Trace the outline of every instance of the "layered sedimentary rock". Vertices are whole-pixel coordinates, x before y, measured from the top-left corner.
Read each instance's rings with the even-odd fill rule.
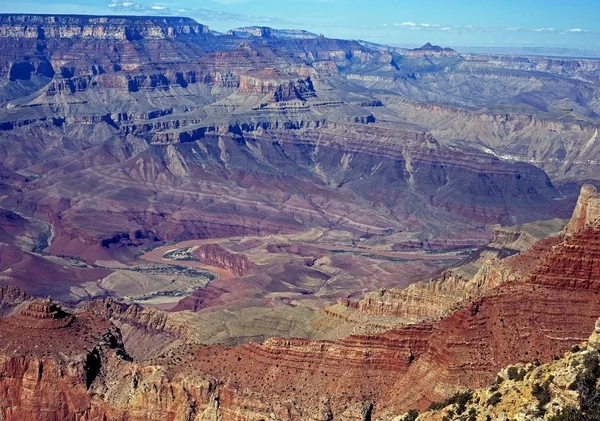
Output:
[[[412,51],[324,37],[292,39],[261,27],[253,37],[249,32],[215,35],[202,25],[186,18],[3,15],[0,42],[0,166],[13,174],[2,185],[1,207],[28,221],[28,244],[12,236],[2,241],[24,250],[20,261],[38,260],[25,253],[33,250],[84,260],[88,264],[118,260],[129,266],[141,249],[164,241],[302,232],[316,227],[350,234],[352,242],[393,250],[449,249],[483,245],[489,239],[491,223],[507,225],[543,218],[567,217],[573,195],[564,201],[551,179],[532,163],[558,178],[578,181],[597,174],[594,153],[598,147],[594,77],[598,64],[580,60],[511,62],[492,57],[476,62],[451,50],[429,45]],[[1,278],[30,289],[24,275],[14,271]],[[43,224],[49,244],[33,244]],[[91,273],[77,278],[93,281]]]
[[[565,229],[565,233],[568,235],[572,235],[587,225],[597,225],[600,219],[600,196],[594,186],[590,185],[584,185],[582,189],[574,211],[574,214],[571,220]]]
[[[540,257],[544,257],[553,247],[561,242],[557,237],[543,238],[558,234],[560,221],[537,228],[536,224],[509,229],[498,228],[494,230],[492,242],[483,247],[460,266],[444,271],[441,277],[425,282],[414,283],[405,288],[393,288],[367,293],[360,301],[353,303],[358,311],[366,315],[393,316],[404,320],[417,321],[425,319],[435,320],[448,314],[461,303],[484,295],[490,290],[504,283],[518,281],[531,273],[539,262]],[[575,215],[571,221],[576,220]]]
[[[574,347],[561,358],[542,365],[538,361],[528,364],[512,365],[501,370],[493,385],[483,389],[472,391],[464,391],[447,400],[437,402],[430,410],[420,414],[417,421],[450,420],[461,420],[466,416],[472,419],[515,419],[544,420],[551,419],[592,420],[597,418],[600,408],[594,399],[597,380],[600,374],[597,369],[599,356],[598,330],[599,320],[594,331],[587,341]],[[401,421],[406,418],[407,414],[394,417],[392,421]]]
[[[478,142],[473,146],[495,154],[504,159],[530,162],[543,169],[555,180],[564,180],[583,179],[594,180],[598,169],[597,155],[600,144],[598,136],[598,123],[587,119],[557,120],[550,116],[555,113],[550,110],[544,116],[535,113],[501,112],[490,112],[489,109],[473,112],[460,107],[437,104],[423,104],[412,100],[387,98],[387,107],[395,109],[404,121],[417,124],[425,130],[429,130],[441,143],[461,143],[466,139],[477,138]],[[567,139],[571,147],[567,147],[562,143],[561,136]],[[564,112],[561,107],[556,113]]]
[[[507,259],[512,261],[521,256],[519,277],[483,291],[481,297],[460,304],[458,309],[435,323],[418,323],[371,335],[354,335],[341,341],[314,341],[278,338],[234,347],[182,344],[159,355],[140,357],[152,360],[133,362],[127,361],[119,341],[112,340],[114,350],[102,348],[99,359],[106,362],[91,382],[84,376],[74,382],[79,402],[85,402],[88,416],[123,417],[127,419],[162,419],[166,416],[176,419],[251,419],[275,415],[284,420],[326,419],[365,420],[394,415],[415,407],[423,409],[433,400],[438,400],[460,389],[478,387],[490,382],[503,367],[516,362],[547,361],[587,338],[600,312],[600,303],[593,292],[597,289],[600,240],[598,228],[592,224],[569,236],[543,241],[530,251]],[[168,324],[156,311],[149,313],[134,306],[127,308],[105,301],[96,303],[94,312],[74,313],[71,323],[56,329],[47,329],[26,343],[28,349],[40,344],[44,346],[62,332],[67,333],[79,323],[102,314],[126,325],[166,333]],[[11,353],[16,324],[27,327],[23,320],[36,324],[39,314],[55,314],[51,302],[37,302],[18,316],[0,321],[0,331],[9,339],[6,343]],[[6,420],[25,414],[36,416],[38,410],[20,402],[10,408],[2,407]],[[67,416],[81,409],[63,405],[60,414]],[[61,402],[72,395],[52,395],[50,402]],[[95,332],[107,328],[107,322],[94,322]],[[58,376],[59,382],[64,378],[56,372],[44,370],[44,376]],[[6,382],[26,375],[18,370]],[[518,235],[503,234],[498,236],[515,241]],[[137,342],[127,341],[134,356]],[[17,381],[10,390],[20,390],[22,384]],[[34,360],[25,356],[25,365]],[[88,394],[87,388],[94,393],[91,399]]]
[[[173,38],[178,35],[200,34],[209,32],[208,27],[200,24],[189,18],[156,18],[128,17],[76,16],[24,15],[0,15],[0,37],[7,38],[29,39],[76,38],[110,39],[121,40],[154,39]]]
[[[48,301],[33,302],[20,314],[0,320],[1,351],[0,362],[2,398],[0,413],[4,419],[63,419],[77,417],[85,419],[93,399],[89,392],[90,386],[103,372],[110,359],[128,359],[122,348],[119,332],[107,322],[89,313],[67,314]]]
[[[208,244],[197,248],[192,252],[193,256],[200,260],[200,261],[209,265],[220,267],[230,271],[238,276],[242,276],[246,274],[252,266],[252,264],[246,256],[242,254],[237,254],[229,252],[225,249],[217,244]]]

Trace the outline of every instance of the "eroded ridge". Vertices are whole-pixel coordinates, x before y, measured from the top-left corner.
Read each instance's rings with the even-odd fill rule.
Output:
[[[62,310],[58,304],[49,298],[38,300],[32,302],[18,315],[10,320],[21,328],[32,329],[61,329],[69,326],[73,320],[74,316]]]

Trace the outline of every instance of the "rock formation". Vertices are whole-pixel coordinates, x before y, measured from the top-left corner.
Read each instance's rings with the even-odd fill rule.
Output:
[[[483,386],[493,380],[499,370],[510,364],[531,362],[535,359],[546,362],[560,355],[587,337],[600,312],[600,305],[593,291],[597,289],[600,242],[597,227],[592,224],[567,237],[557,239],[551,247],[539,247],[532,255],[534,261],[522,267],[524,275],[484,290],[479,298],[459,303],[456,310],[438,321],[408,324],[377,334],[352,336],[340,341],[315,341],[279,338],[232,347],[185,343],[185,330],[176,330],[166,314],[118,304],[110,300],[98,301],[69,315],[61,313],[52,301],[32,301],[20,314],[0,320],[0,335],[3,339],[2,358],[6,361],[0,381],[5,383],[3,401],[10,405],[0,406],[4,419],[17,419],[24,416],[36,417],[43,411],[58,417],[76,416],[133,419],[239,419],[268,418],[271,413],[284,420],[325,419],[386,419],[412,408],[425,409],[431,402],[451,395],[458,390]],[[136,331],[165,335],[178,342],[152,354],[143,354],[144,344],[132,335],[124,347],[119,332],[107,321],[109,317],[133,335]],[[39,367],[40,361],[44,368],[41,376],[35,370],[35,388],[40,391],[39,398],[24,402],[17,391],[25,389],[31,376],[27,367]],[[65,346],[75,360],[63,360],[59,351]],[[72,384],[67,388],[48,388],[45,382]],[[20,341],[21,329],[30,332],[27,341]],[[128,346],[138,359],[132,362],[126,352]],[[518,235],[498,234],[514,242]],[[13,290],[9,295],[19,301],[22,295]],[[592,348],[596,341],[593,335],[589,342]],[[498,409],[509,410],[498,403]]]
[[[229,252],[225,249],[217,244],[209,244],[198,247],[191,254],[203,263],[214,266],[220,267],[228,270],[238,276],[242,276],[246,274],[253,265],[245,255],[241,254],[236,254]]]
[[[72,16],[14,15],[0,15],[0,38],[35,39],[44,40],[56,38],[64,39],[77,38],[128,40],[154,39],[173,38],[179,35],[201,34],[210,32],[208,27],[200,24],[189,18],[159,18],[95,16]]]
[[[575,193],[569,186],[567,200],[554,200],[561,196],[553,181],[594,179],[598,107],[592,100],[598,63],[586,60],[485,57],[478,61],[430,44],[411,51],[361,42],[302,36],[264,28],[215,35],[204,26],[188,18],[3,15],[0,20],[0,166],[3,174],[1,207],[24,219],[12,221],[27,231],[28,241],[0,233],[0,240],[23,251],[18,262],[37,260],[28,254],[33,249],[94,263],[118,260],[129,266],[142,248],[177,240],[300,232],[315,228],[344,232],[366,245],[394,250],[442,249],[479,246],[488,242],[491,224],[511,224],[568,215]],[[5,280],[35,291],[26,280],[39,278],[32,263],[24,274],[12,262]],[[102,277],[72,266],[68,269],[82,284]],[[54,263],[52,279],[67,266]],[[61,296],[67,298],[73,285],[63,285]],[[564,136],[573,147],[563,150]],[[567,107],[574,110],[566,117],[561,112]]]
[[[566,235],[571,235],[577,232],[587,225],[597,224],[600,220],[600,196],[593,185],[584,185],[581,190],[581,192],[575,208],[574,214],[571,220],[565,229]]]
[[[597,193],[585,185],[570,223],[562,235],[506,229],[508,225],[568,216],[581,182],[598,180],[598,60],[467,56],[430,44],[411,50],[252,28],[219,35],[187,18],[0,15],[0,281],[12,286],[0,289],[0,409],[1,419],[240,420],[244,419],[319,420],[388,419],[411,408],[422,408],[461,389],[485,385],[507,364],[553,359],[587,336],[600,311],[596,293],[600,287],[599,207]],[[240,240],[232,248],[206,243],[194,251],[197,260],[228,269],[245,278],[221,279],[183,299],[175,310],[195,310],[175,315],[104,297],[119,294],[98,282],[116,271],[173,270],[165,262],[144,266],[136,257],[160,243],[213,238]],[[247,333],[240,346],[204,345],[188,320],[231,329],[265,323],[273,332],[290,331],[303,316],[312,331],[364,332],[339,340],[294,339]],[[414,263],[412,276],[389,269],[398,251],[440,252],[479,248],[464,264],[441,272],[441,264]],[[72,300],[92,296],[104,298],[75,308],[32,299],[15,285],[36,296],[57,295]],[[243,239],[258,236],[257,255],[247,258]],[[393,287],[428,278],[442,272],[436,280],[399,289]],[[357,285],[350,298],[344,288],[345,273]],[[330,306],[320,319],[308,313],[321,304]],[[234,344],[243,335],[227,331]],[[382,252],[375,263],[368,253]],[[292,311],[295,318],[274,317]]]
[[[394,417],[393,421],[405,421],[410,414],[416,421],[453,420],[471,419],[475,420],[496,419],[526,419],[534,421],[549,420],[595,420],[600,414],[600,406],[595,398],[597,381],[600,374],[598,370],[599,354],[598,332],[600,323],[599,318],[595,329],[587,342],[576,345],[560,359],[544,364],[535,361],[527,364],[512,365],[503,369],[499,372],[493,385],[483,389],[473,391],[469,390],[459,392],[443,401],[432,403],[428,411],[419,414],[415,411]]]

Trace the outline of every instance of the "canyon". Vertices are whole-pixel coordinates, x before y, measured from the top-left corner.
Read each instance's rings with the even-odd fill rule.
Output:
[[[330,38],[304,31],[245,26],[221,34],[190,18],[158,17],[0,14],[0,419],[241,420],[395,420],[411,409],[423,410],[461,390],[486,387],[506,365],[547,364],[587,338],[600,314],[600,171],[600,60],[462,53],[430,44],[412,49]],[[418,419],[443,419],[440,411]]]
[[[600,284],[600,228],[597,216],[586,211],[600,198],[592,186],[585,185],[570,223],[584,220],[584,226],[574,233],[566,229],[553,238],[540,240],[520,254],[496,258],[498,266],[517,266],[520,274],[481,287],[479,296],[463,300],[441,317],[413,323],[398,322],[395,327],[378,333],[355,334],[336,340],[313,340],[273,337],[261,343],[253,342],[236,346],[205,345],[188,332],[192,325],[178,319],[181,314],[117,303],[111,299],[101,299],[69,308],[47,299],[36,299],[13,287],[3,287],[1,295],[4,315],[0,322],[2,342],[2,413],[5,419],[35,418],[120,419],[279,419],[283,420],[326,419],[355,420],[388,419],[411,408],[425,409],[429,403],[463,389],[488,385],[503,367],[517,362],[550,361],[586,339],[600,313],[600,302],[596,294]],[[530,261],[526,266],[518,262],[517,257]],[[368,311],[367,307],[356,306],[357,311]],[[34,395],[24,393],[35,389]]]
[[[106,296],[134,298],[186,294],[210,281],[209,275],[180,275],[176,268],[147,266],[137,258],[149,249],[168,243],[194,239],[258,237],[325,233],[311,242],[384,251],[427,251],[471,249],[487,244],[495,224],[506,226],[543,219],[568,218],[582,182],[594,182],[597,173],[598,62],[594,60],[496,56],[462,56],[452,50],[430,45],[412,50],[253,27],[220,35],[187,18],[2,15],[0,19],[0,170],[2,174],[0,208],[14,216],[3,218],[2,254],[8,256],[0,267],[2,281],[35,293],[31,278],[62,279],[50,292],[57,298],[70,301]],[[133,279],[143,287],[125,294],[117,279]],[[437,275],[437,266],[417,277],[423,281]],[[168,288],[169,277],[176,277],[177,288]],[[44,265],[44,273],[33,273],[32,267]],[[412,273],[399,283],[417,279]]]

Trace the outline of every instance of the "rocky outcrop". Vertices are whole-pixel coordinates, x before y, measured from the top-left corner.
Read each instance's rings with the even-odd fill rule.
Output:
[[[73,418],[86,419],[93,399],[89,392],[91,385],[107,371],[112,361],[124,361],[128,359],[121,342],[119,332],[108,323],[89,313],[68,314],[58,309],[51,301],[33,303],[19,315],[0,320],[0,387],[1,393],[0,414],[4,420],[31,419],[62,419]]]
[[[62,15],[63,16],[24,15],[0,15],[0,38],[40,39],[44,40],[56,38],[86,38],[124,40],[160,39],[173,38],[179,35],[190,35],[208,33],[209,28],[188,18],[152,17],[114,17]]]
[[[600,414],[600,406],[595,398],[597,381],[600,376],[598,368],[600,344],[598,341],[599,319],[596,324],[596,328],[586,343],[576,345],[561,358],[545,364],[540,364],[538,360],[527,364],[512,365],[503,369],[499,372],[493,385],[480,390],[460,392],[430,406],[429,410],[420,414],[412,412],[417,421],[462,420],[466,418],[475,420],[496,419],[524,419],[535,421],[558,419],[577,420],[596,420]],[[395,416],[392,421],[402,421],[409,415]]]
[[[456,58],[460,57],[458,53],[454,50],[450,48],[443,48],[439,46],[435,45],[435,46],[428,42],[421,47],[414,49],[408,50],[405,54],[406,57],[417,58]]]
[[[316,97],[313,85],[310,77],[308,77],[296,80],[283,82],[279,80],[266,78],[241,75],[239,87],[241,93],[255,95],[272,95],[270,102],[299,101],[303,101],[307,99]]]
[[[9,314],[14,308],[23,303],[31,299],[31,297],[19,288],[11,286],[0,286],[0,317],[3,317]]]
[[[546,255],[554,245],[561,243],[558,238],[551,238],[538,241],[531,234],[513,229],[496,228],[492,234],[492,242],[473,253],[471,258],[460,266],[445,271],[439,278],[424,282],[414,283],[405,288],[393,288],[367,293],[356,305],[358,310],[365,314],[391,316],[415,322],[426,319],[436,320],[447,315],[462,303],[483,296],[492,289],[504,283],[517,282],[530,274],[536,267],[540,258]]]
[[[194,249],[192,255],[199,260],[199,261],[208,265],[214,266],[228,270],[238,276],[242,276],[246,274],[253,265],[246,255],[231,252],[217,244],[207,244]]]
[[[575,208],[573,216],[565,229],[565,233],[568,235],[572,235],[587,225],[597,224],[600,220],[600,195],[593,185],[584,185],[581,190],[581,192]]]
[[[268,27],[250,26],[252,27],[246,27],[236,28],[227,32],[228,34],[240,37],[259,37],[264,38],[275,37],[285,39],[306,39],[317,38],[318,35],[304,30],[284,29],[276,29]]]

